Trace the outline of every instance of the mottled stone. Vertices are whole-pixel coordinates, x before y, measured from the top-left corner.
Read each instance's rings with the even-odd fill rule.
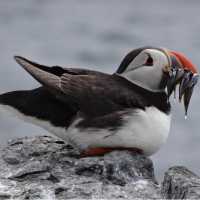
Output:
[[[69,145],[58,139],[47,136],[39,136],[37,137],[16,139],[9,142],[7,147],[0,152],[1,156],[0,163],[0,179],[2,187],[0,187],[0,198],[9,199],[13,198],[24,199],[68,199],[72,198],[87,199],[97,198],[95,199],[126,198],[161,198],[159,186],[155,180],[152,161],[144,156],[125,151],[116,151],[101,157],[90,157],[80,158],[79,153]]]
[[[197,197],[199,186],[199,178],[185,169],[181,168],[172,168],[166,173],[162,188],[162,196],[160,186],[155,179],[153,164],[150,159],[142,155],[126,151],[115,151],[100,157],[87,157],[81,158],[78,151],[71,146],[58,139],[47,136],[39,136],[30,138],[26,137],[9,141],[8,146],[0,151],[0,199],[65,199],[131,199],[135,198],[152,199],[158,199],[163,197],[168,198],[181,198],[185,197],[190,198]]]
[[[171,199],[200,199],[200,178],[195,174],[184,167],[178,166],[176,167],[171,167],[165,174],[164,180],[162,184],[162,194],[164,198]]]

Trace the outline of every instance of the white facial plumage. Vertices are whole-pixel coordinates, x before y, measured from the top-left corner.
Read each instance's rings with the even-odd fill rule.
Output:
[[[162,79],[164,71],[170,64],[169,61],[167,54],[162,51],[158,49],[145,49],[137,55],[127,67],[123,73],[119,74],[119,75],[125,78],[135,84],[139,86],[148,90],[158,92],[156,91],[161,91],[165,88],[160,88],[161,79]]]

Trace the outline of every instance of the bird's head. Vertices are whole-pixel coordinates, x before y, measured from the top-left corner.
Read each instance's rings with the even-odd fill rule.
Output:
[[[196,68],[189,59],[188,59],[181,53],[163,48],[143,47],[134,50],[127,54],[121,63],[116,73],[117,75],[122,77],[135,84],[143,88],[153,92],[159,92],[166,91],[169,97],[176,88],[177,84],[179,84],[179,100],[181,101],[182,97],[184,97],[185,112],[187,113],[188,106],[192,95],[193,89],[197,82],[199,76]]]

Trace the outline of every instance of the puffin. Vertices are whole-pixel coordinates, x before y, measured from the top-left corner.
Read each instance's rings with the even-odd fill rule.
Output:
[[[184,105],[186,116],[194,87],[197,83],[199,75],[197,71],[197,67],[182,53],[164,48],[160,48],[149,46],[133,49],[124,58],[113,75],[88,69],[56,66],[51,67],[34,62],[20,56],[14,56],[17,63],[21,66],[35,79],[42,85],[37,88],[29,90],[12,91],[0,95],[0,110],[6,110],[12,113],[16,116],[28,122],[32,123],[41,127],[70,144],[79,151],[81,156],[100,156],[115,150],[127,150],[143,154],[149,156],[157,152],[166,141],[170,130],[171,112],[170,97],[179,85],[178,98]]]

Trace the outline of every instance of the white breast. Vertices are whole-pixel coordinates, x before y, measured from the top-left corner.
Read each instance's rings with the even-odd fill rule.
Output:
[[[139,109],[135,110],[124,118],[126,122],[122,128],[114,133],[110,132],[106,129],[90,129],[92,128],[81,130],[81,131],[75,127],[76,122],[68,129],[67,134],[68,137],[81,148],[94,147],[133,147],[138,148],[143,150],[146,155],[151,155],[158,151],[160,147],[164,144],[168,136],[170,128],[170,116],[160,111],[154,107],[149,107],[144,111]]]

